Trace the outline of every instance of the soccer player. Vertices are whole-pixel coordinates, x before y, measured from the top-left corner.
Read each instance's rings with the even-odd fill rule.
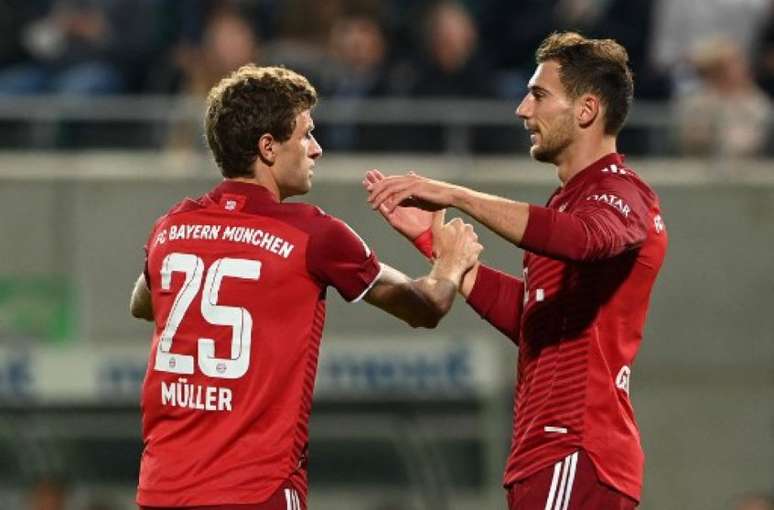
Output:
[[[537,68],[529,82],[528,92],[516,110],[531,138],[531,157],[556,166],[560,184],[544,207],[494,196],[413,174],[385,177],[377,171],[368,172],[364,181],[371,202],[395,228],[429,254],[429,215],[412,206],[432,210],[448,207],[459,208],[508,241],[524,249],[523,278],[517,278],[478,264],[466,276],[460,291],[478,313],[519,346],[512,445],[504,476],[509,510],[635,509],[641,494],[644,458],[629,393],[632,366],[640,345],[652,287],[661,266],[667,246],[667,235],[655,192],[624,162],[615,145],[634,93],[626,50],[614,41],[589,39],[574,33],[555,33],[546,38],[536,52]]]
[[[306,78],[287,69],[246,65],[220,82],[208,95],[205,125],[208,144],[225,179],[204,196],[180,202],[155,223],[148,240],[146,266],[135,285],[130,306],[134,316],[156,321],[142,396],[142,421],[144,444],[136,499],[141,509],[180,508],[218,510],[301,510],[306,508],[307,427],[325,312],[326,287],[333,286],[348,301],[364,300],[417,327],[434,327],[450,307],[464,273],[472,266],[482,248],[470,226],[456,219],[444,225],[441,215],[436,216],[433,231],[437,258],[428,276],[413,280],[382,262],[351,228],[313,205],[283,202],[286,198],[308,192],[321,149],[312,134],[316,91]]]

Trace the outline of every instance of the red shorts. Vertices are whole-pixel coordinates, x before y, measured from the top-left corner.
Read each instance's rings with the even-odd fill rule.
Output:
[[[566,457],[554,465],[541,470],[525,479],[515,482],[507,488],[508,510],[633,510],[639,505],[637,501],[600,482],[592,462],[584,452],[581,450]]]
[[[139,510],[306,510],[306,503],[301,496],[299,492],[295,490],[289,482],[285,482],[269,499],[261,503],[251,504],[235,504],[183,507],[159,507],[139,506]]]

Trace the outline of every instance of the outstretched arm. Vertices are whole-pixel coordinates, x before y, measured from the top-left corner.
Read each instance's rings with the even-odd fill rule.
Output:
[[[377,180],[369,179],[366,188],[369,193],[369,201],[374,208],[387,215],[392,214],[398,206],[415,206],[429,211],[447,207],[454,207],[468,214],[485,226],[511,243],[517,244],[521,242],[528,223],[530,210],[529,204],[491,195],[441,181],[433,180],[411,173],[403,176],[390,176]]]

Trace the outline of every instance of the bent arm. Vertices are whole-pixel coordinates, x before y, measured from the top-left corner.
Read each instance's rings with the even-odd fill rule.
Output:
[[[145,279],[145,275],[141,273],[135,283],[130,300],[130,313],[136,318],[150,321],[154,320],[153,312],[150,289],[148,287]]]
[[[434,328],[450,309],[457,291],[458,285],[454,280],[455,276],[443,274],[443,270],[436,265],[428,276],[412,279],[400,271],[382,262],[382,270],[377,281],[364,297],[365,301],[404,321],[413,327]]]

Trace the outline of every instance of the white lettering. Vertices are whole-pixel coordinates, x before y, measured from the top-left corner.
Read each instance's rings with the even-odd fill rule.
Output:
[[[280,237],[263,231],[257,228],[226,226],[220,239],[235,242],[239,242],[252,245],[278,255],[284,258],[288,258],[291,254],[294,248],[293,244],[286,241]],[[220,226],[212,226],[212,232],[203,231],[202,236],[211,239],[217,239],[220,233]]]
[[[631,210],[630,206],[619,197],[615,195],[611,194],[594,194],[589,196],[585,199],[604,203],[616,209],[627,218]]]
[[[232,226],[228,226],[227,228],[226,226],[222,239],[225,240],[234,240],[234,236],[237,229],[237,227]]]
[[[284,241],[281,249],[280,250],[279,255],[283,257],[284,258],[288,258],[294,247],[295,246]]]
[[[180,378],[176,381],[171,383],[161,382],[161,403],[165,406],[187,408],[195,410],[210,411],[232,411],[232,391],[228,388],[199,385],[195,384],[189,383],[187,378]]]
[[[629,396],[631,370],[629,366],[624,365],[619,371],[616,377],[615,382],[616,387],[622,390]]]
[[[216,403],[216,396],[217,388],[208,386],[206,390],[206,405],[205,409],[208,411],[217,410]]]
[[[169,402],[169,405],[174,406],[176,405],[175,396],[175,387],[174,383],[169,385],[162,381],[162,389],[161,387],[162,395],[162,405],[167,405]]]
[[[218,410],[224,410],[232,411],[231,399],[232,401],[232,393],[230,389],[226,388],[218,388]]]
[[[274,236],[270,234],[265,234],[260,244],[260,247],[269,250],[272,243],[274,242],[275,236]]]
[[[654,218],[654,225],[656,232],[660,234],[665,228],[662,217],[660,215],[656,215]]]

